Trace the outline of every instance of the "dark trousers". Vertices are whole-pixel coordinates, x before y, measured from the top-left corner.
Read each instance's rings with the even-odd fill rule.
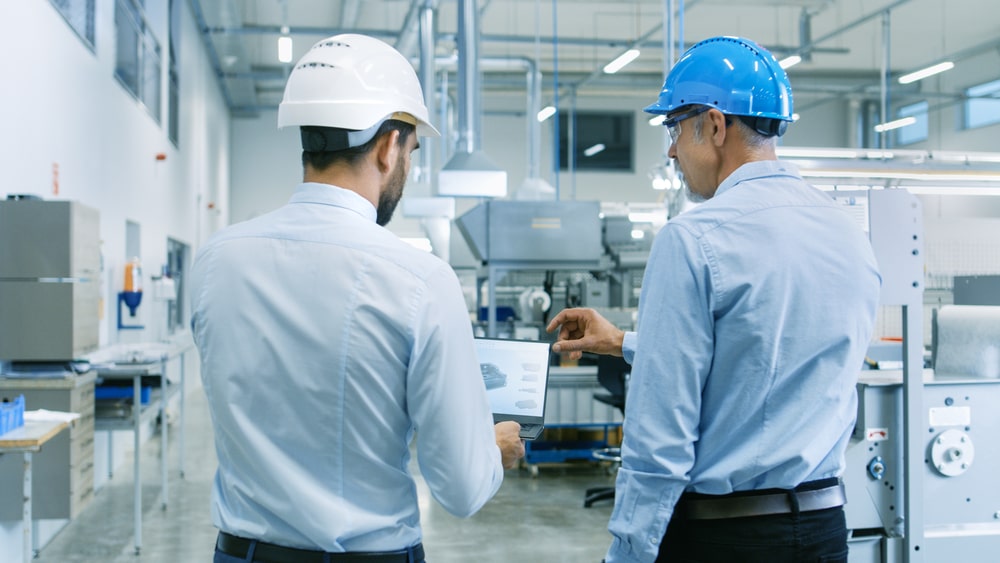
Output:
[[[242,558],[226,554],[216,550],[214,556],[213,563],[244,563],[248,561],[253,561],[253,559],[248,560],[246,557]],[[425,561],[421,561],[416,563],[425,563]]]
[[[805,512],[741,518],[706,520],[691,520],[678,516],[672,519],[664,536],[656,563],[846,563],[848,555],[846,522],[843,507]]]
[[[221,537],[225,535],[221,534],[214,553],[213,563],[325,563],[400,563],[404,562],[415,563],[425,563],[423,547],[419,545],[399,552],[386,553],[378,552],[354,553],[327,553],[278,547],[253,540],[236,540],[248,544],[237,549],[244,555],[234,555],[226,552],[222,549],[237,551],[229,547],[220,547]]]

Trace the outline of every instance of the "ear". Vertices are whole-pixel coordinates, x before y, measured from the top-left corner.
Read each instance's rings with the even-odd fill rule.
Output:
[[[720,147],[724,144],[726,138],[727,132],[726,116],[718,110],[713,109],[708,111],[704,130],[708,132],[712,141],[715,146]]]
[[[397,161],[399,148],[398,139],[400,134],[398,130],[393,130],[388,133],[381,136],[377,142],[374,151],[377,166],[380,172],[384,174],[388,172],[393,164]]]

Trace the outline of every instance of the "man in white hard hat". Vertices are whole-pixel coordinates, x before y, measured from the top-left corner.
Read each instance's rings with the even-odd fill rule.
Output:
[[[278,127],[300,126],[305,180],[282,209],[220,231],[199,251],[192,272],[193,333],[201,355],[202,376],[212,418],[219,464],[212,493],[212,520],[220,531],[214,559],[218,563],[241,561],[338,561],[419,563],[424,562],[416,487],[409,468],[411,441],[416,434],[419,468],[434,498],[453,515],[470,516],[498,491],[505,468],[512,468],[525,451],[515,422],[494,425],[476,354],[470,322],[457,277],[446,263],[403,242],[384,228],[401,196],[418,135],[435,136],[415,73],[407,60],[389,45],[362,35],[338,35],[318,42],[291,71],[278,115]]]

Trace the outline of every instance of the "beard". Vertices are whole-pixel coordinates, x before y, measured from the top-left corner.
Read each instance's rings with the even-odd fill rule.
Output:
[[[384,190],[380,192],[377,209],[376,223],[380,226],[385,226],[389,223],[396,208],[401,198],[408,174],[406,169],[405,162],[403,155],[401,154],[391,175]]]
[[[685,181],[684,186],[684,193],[688,200],[694,203],[702,203],[710,199],[703,196],[692,191],[689,185]]]

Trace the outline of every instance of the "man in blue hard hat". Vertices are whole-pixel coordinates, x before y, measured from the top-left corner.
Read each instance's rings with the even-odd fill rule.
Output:
[[[873,329],[881,279],[866,235],[828,196],[807,184],[794,168],[776,159],[776,141],[792,119],[792,91],[787,76],[770,53],[746,38],[716,37],[695,44],[669,72],[658,100],[645,111],[665,115],[672,143],[668,155],[678,163],[690,192],[706,201],[666,223],[654,242],[643,280],[636,332],[622,332],[591,309],[566,309],[553,318],[548,330],[560,329],[555,350],[577,355],[584,351],[623,356],[632,365],[614,510],[608,527],[614,537],[606,562],[760,562],[847,561],[847,542],[842,475],[857,408],[855,385]]]

